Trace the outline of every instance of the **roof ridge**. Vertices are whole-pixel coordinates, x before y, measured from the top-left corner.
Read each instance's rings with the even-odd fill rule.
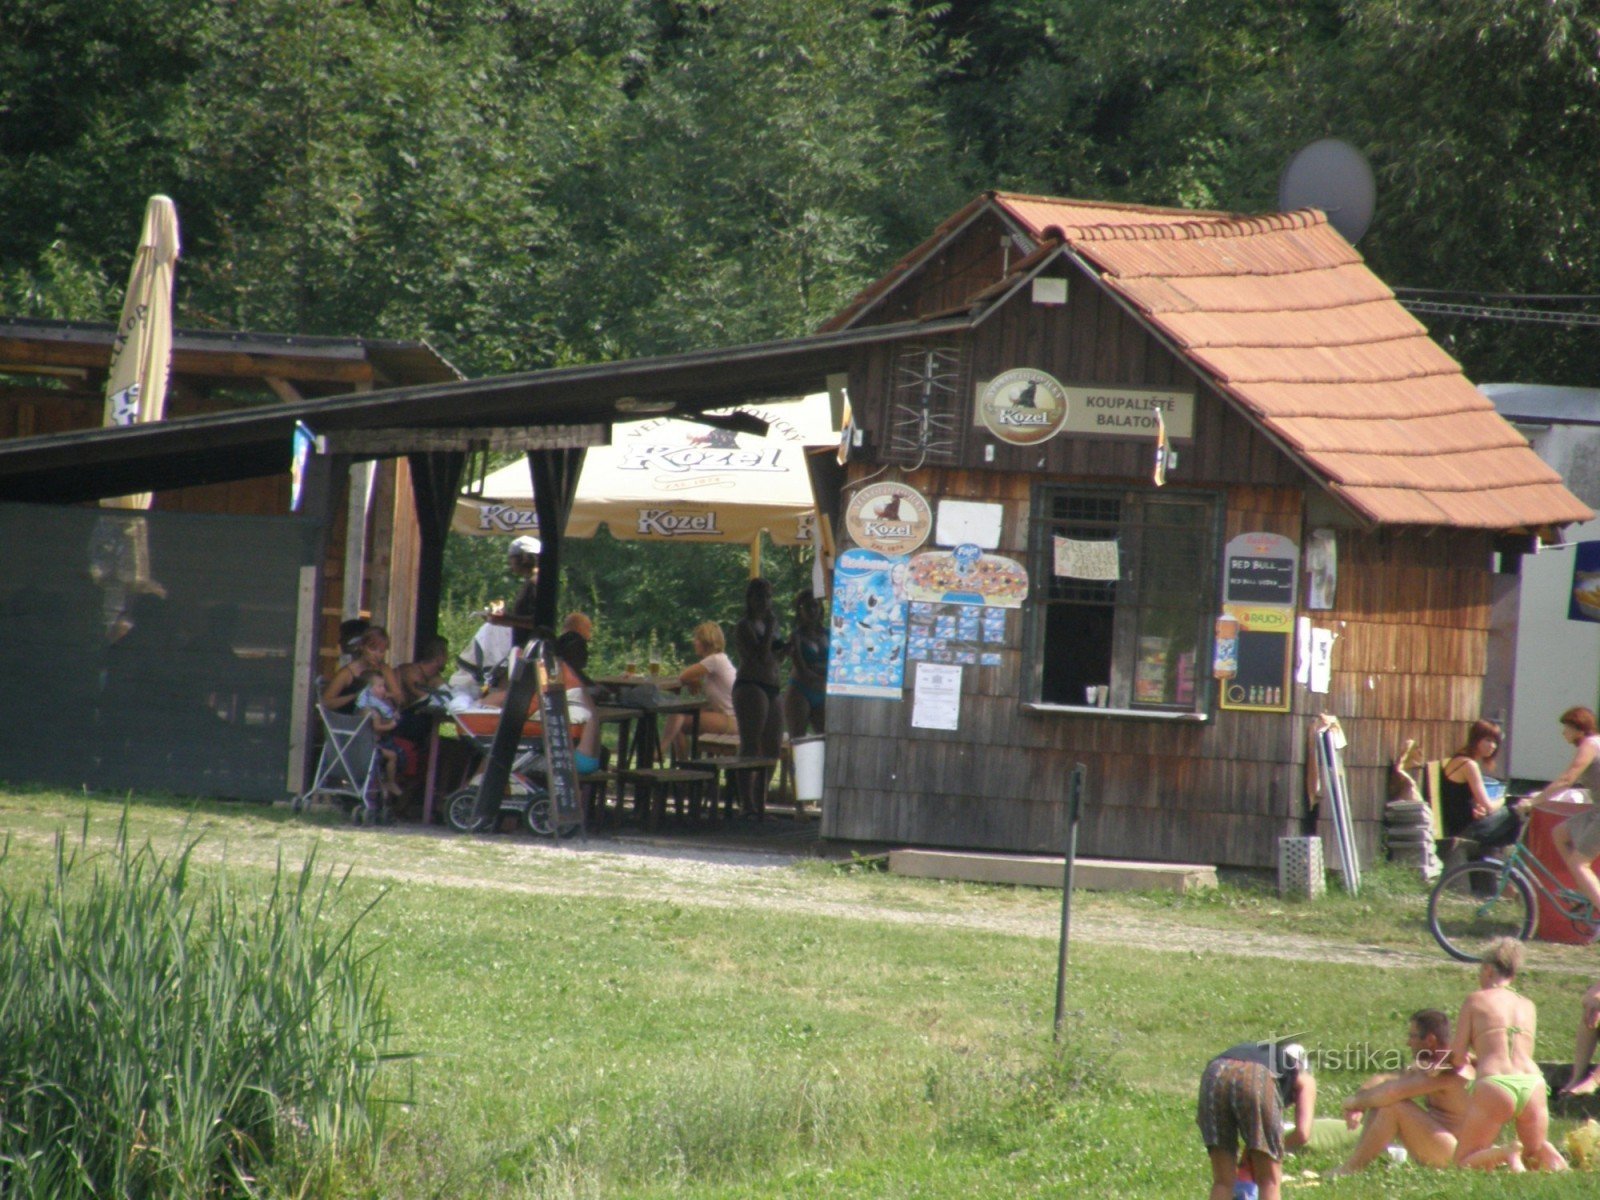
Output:
[[[1071,235],[1062,230],[1062,236],[1071,241],[1096,242],[1104,241],[1193,240],[1200,238],[1243,237],[1330,225],[1326,214],[1314,209],[1300,209],[1291,212],[1264,214],[1246,217],[1223,216],[1214,220],[1189,220],[1147,225],[1105,224],[1075,227]]]
[[[1194,217],[1227,218],[1239,216],[1234,211],[1219,209],[1199,209],[1175,206],[1157,205],[1136,202],[1063,197],[1050,195],[1016,192],[994,189],[984,195],[1000,202],[1011,201],[1046,204],[1064,207],[1088,207],[1154,214],[1174,214]]]

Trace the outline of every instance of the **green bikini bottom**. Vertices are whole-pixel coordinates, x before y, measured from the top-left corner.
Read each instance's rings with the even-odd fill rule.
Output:
[[[1542,1074],[1510,1074],[1482,1076],[1471,1084],[1469,1088],[1486,1083],[1493,1084],[1505,1091],[1514,1100],[1514,1114],[1520,1116],[1535,1092],[1546,1088],[1546,1082]]]

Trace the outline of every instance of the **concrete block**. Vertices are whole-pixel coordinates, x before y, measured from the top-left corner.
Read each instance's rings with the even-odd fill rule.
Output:
[[[901,849],[889,853],[889,872],[907,876],[1012,885],[1059,888],[1063,880],[1064,860],[1061,856],[1005,854],[943,850]],[[1080,857],[1075,862],[1074,885],[1081,890],[1128,891],[1168,890],[1180,893],[1217,886],[1215,866],[1196,864],[1153,863]]]

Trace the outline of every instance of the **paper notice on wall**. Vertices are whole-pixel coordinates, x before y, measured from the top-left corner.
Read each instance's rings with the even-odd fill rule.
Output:
[[[1053,540],[1054,558],[1054,572],[1056,576],[1098,581],[1116,582],[1120,576],[1118,544],[1115,539],[1094,541],[1076,540],[1056,535]]]
[[[1307,686],[1309,682],[1311,663],[1311,623],[1309,617],[1301,616],[1296,619],[1296,660],[1295,683],[1301,686]]]
[[[961,666],[917,662],[914,683],[915,690],[911,724],[915,728],[958,730],[962,670]]]
[[[1325,694],[1329,692],[1331,685],[1331,655],[1337,635],[1332,629],[1313,629],[1311,636],[1311,665],[1309,675],[1309,687],[1312,693]]]

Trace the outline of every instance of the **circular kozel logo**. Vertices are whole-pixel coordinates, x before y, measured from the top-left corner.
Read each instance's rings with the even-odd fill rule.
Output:
[[[1067,415],[1068,398],[1062,385],[1048,373],[1032,368],[1018,368],[1006,371],[981,386],[977,399],[979,417],[992,434],[1006,442],[1021,445],[1032,445],[1048,440],[1060,431]]]
[[[932,530],[931,510],[925,498],[908,484],[896,482],[870,484],[856,493],[846,508],[845,523],[849,535],[856,544],[888,556],[907,555],[925,542]]]

